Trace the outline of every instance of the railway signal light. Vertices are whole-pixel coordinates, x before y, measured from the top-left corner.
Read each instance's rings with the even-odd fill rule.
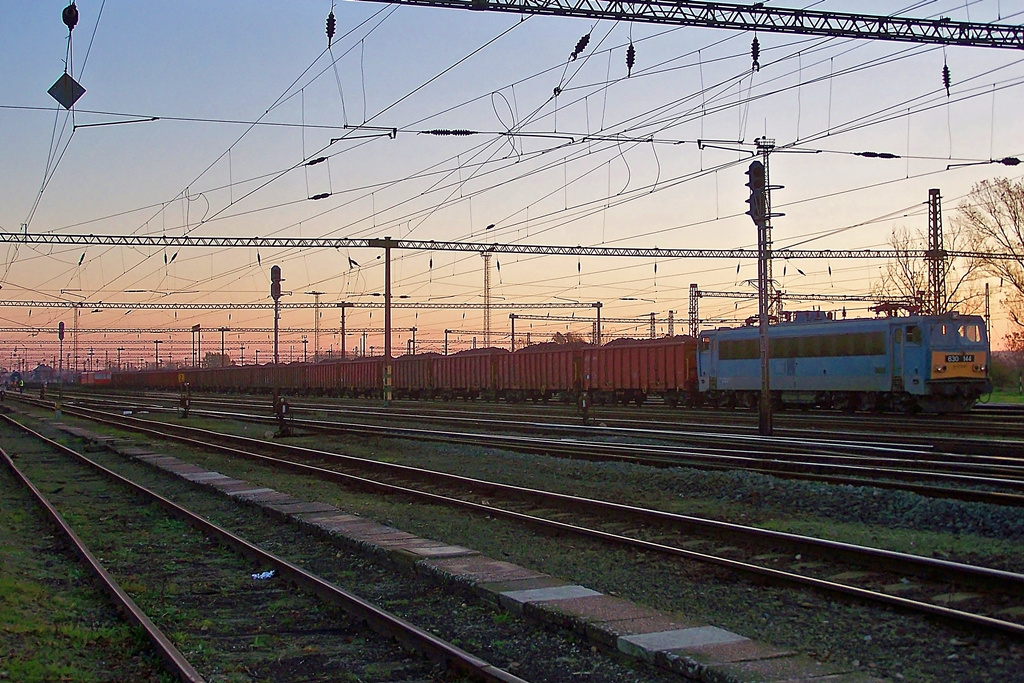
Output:
[[[279,266],[275,265],[271,267],[271,296],[276,302],[280,299],[282,294],[281,283],[282,280],[281,275],[281,270]]]
[[[63,342],[65,335],[65,325],[63,322],[59,322],[58,327],[58,339]]]
[[[751,208],[746,212],[755,223],[759,224],[767,218],[766,211],[766,186],[765,167],[763,163],[755,160],[750,165],[746,173],[749,179],[746,185],[750,190],[750,197],[746,202]]]

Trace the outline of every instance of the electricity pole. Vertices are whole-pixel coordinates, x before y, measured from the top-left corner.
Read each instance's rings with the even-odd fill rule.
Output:
[[[320,314],[319,310],[320,302],[320,297],[325,292],[313,290],[305,292],[305,294],[314,296],[315,301],[314,310],[314,362],[319,362],[319,352]]]
[[[391,260],[391,250],[394,242],[388,235],[381,239],[373,239],[369,240],[369,246],[383,248],[385,264],[385,288],[384,355],[383,396],[385,405],[390,406],[392,399],[393,376],[391,340],[392,327],[391,323],[392,319]]]

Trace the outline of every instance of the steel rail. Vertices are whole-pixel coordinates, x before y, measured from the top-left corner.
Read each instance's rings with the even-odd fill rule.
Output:
[[[6,452],[0,447],[0,456],[14,475],[33,496],[46,513],[52,523],[70,544],[72,549],[91,570],[103,588],[126,619],[142,629],[173,675],[185,683],[202,683],[206,680],[194,668],[170,640],[149,618],[145,613],[119,585],[55,508],[25,474],[20,471]],[[16,425],[21,425],[4,414],[5,420]]]
[[[755,458],[748,445],[759,437],[744,438],[745,455],[724,454],[707,449],[700,451],[673,450],[667,456],[650,456],[648,446],[633,446],[600,442],[568,442],[564,440],[468,433],[348,423],[304,420],[292,416],[288,424],[329,432],[382,436],[440,442],[454,442],[540,454],[603,461],[626,462],[659,467],[687,466],[710,470],[741,470],[801,481],[823,481],[834,484],[901,490],[931,497],[1018,507],[1024,507],[1024,493],[959,488],[913,483],[920,480],[994,486],[999,485],[1024,490],[1024,480],[987,477],[879,466],[839,464],[777,459],[772,452],[764,452],[765,459]],[[268,416],[192,409],[193,415],[276,424],[278,419]],[[147,406],[152,410],[174,411],[161,406]],[[32,398],[18,397],[23,401],[36,402]]]
[[[950,473],[972,472],[981,475],[1024,476],[1024,460],[1019,456],[1021,444],[1015,441],[998,442],[939,437],[910,437],[887,441],[872,441],[855,432],[830,432],[830,440],[821,439],[818,431],[787,428],[782,430],[769,442],[773,447],[782,443],[793,449],[838,459],[847,459],[863,466],[890,466],[892,461],[878,460],[871,453],[885,454],[898,450],[900,462],[908,462],[936,473],[936,466]],[[421,406],[416,406],[415,413],[396,411],[394,406],[386,411],[369,407],[327,406],[294,401],[289,405],[294,417],[305,411],[317,413],[354,413],[368,419],[380,418],[393,421],[397,417],[409,421],[433,423],[467,423],[477,426],[493,424],[504,430],[515,428],[530,432],[541,429],[578,437],[584,432],[588,435],[631,436],[640,435],[647,439],[726,444],[746,447],[766,442],[763,437],[743,433],[709,432],[707,424],[692,424],[693,430],[681,431],[686,424],[673,422],[670,429],[652,430],[653,422],[645,421],[643,427],[628,426],[636,420],[623,420],[627,426],[615,426],[616,418],[600,417],[601,426],[582,427],[577,424],[521,422],[512,423],[506,418],[483,418],[475,416],[423,414]],[[221,413],[195,409],[200,404],[228,404],[211,396],[193,395],[192,406],[196,413],[217,416]],[[91,395],[78,395],[79,399],[91,405],[122,405],[117,401]],[[153,400],[179,400],[157,394]],[[237,409],[242,405],[237,398],[229,404]],[[309,421],[306,426],[317,428],[319,423]],[[846,453],[847,449],[864,452],[854,454]],[[251,404],[260,408],[263,404],[256,401]],[[1019,500],[1011,499],[1010,504],[1020,504]],[[370,430],[375,428],[372,423],[364,427]],[[1008,501],[987,500],[996,504]],[[963,455],[973,458],[965,463]],[[841,437],[845,441],[837,442],[835,437]],[[263,419],[261,415],[249,419]],[[351,425],[364,423],[338,423]]]
[[[668,450],[668,455],[657,457],[647,455],[650,446],[575,441],[571,442],[555,439],[420,429],[308,420],[291,417],[288,423],[319,430],[380,436],[382,432],[395,438],[465,443],[537,453],[557,452],[578,457],[588,457],[673,466],[696,463],[700,466],[706,466],[706,459],[712,458],[724,465],[752,463],[756,466],[749,470],[779,475],[814,473],[831,476],[830,471],[861,477],[860,481],[875,482],[871,474],[903,481],[924,480],[936,482],[954,482],[966,484],[1003,486],[1024,491],[1024,479],[995,478],[964,474],[913,470],[881,464],[842,464],[792,460],[772,460],[769,467],[764,460],[757,460],[748,447],[745,455],[732,455],[713,452],[709,449],[701,450]],[[193,410],[192,414],[254,421],[277,422],[273,417],[228,412]],[[593,454],[594,449],[608,451],[608,455]],[[771,458],[772,451],[762,451],[760,455]],[[743,439],[748,446],[752,439]]]
[[[491,516],[499,516],[536,526],[714,565],[781,584],[813,589],[932,616],[963,625],[967,624],[1024,638],[1024,625],[917,601],[671,546],[539,517],[474,502],[378,481],[321,467],[276,458],[222,443],[211,443],[187,434],[195,434],[268,450],[350,463],[362,468],[475,487],[486,492],[511,492],[565,505],[577,511],[584,506],[692,526],[701,526],[743,536],[749,541],[748,527],[653,510],[515,486],[313,449],[270,443],[247,437],[223,434],[203,429],[162,424],[157,428],[135,418],[85,415],[89,419],[197,447],[268,464],[296,472],[382,491],[410,496],[447,506],[460,507]],[[765,530],[754,530],[766,542],[800,543],[824,553],[871,555],[884,563],[894,563],[904,570],[913,563],[925,574],[955,572],[966,581],[989,585],[993,582],[1024,594],[1024,575],[929,558]],[[99,413],[85,408],[84,413]]]
[[[4,414],[4,420],[52,447],[86,464],[105,476],[152,500],[170,514],[247,557],[270,566],[303,589],[363,620],[375,631],[393,637],[407,647],[425,654],[433,661],[443,663],[449,668],[472,679],[489,683],[529,683],[461,649],[292,563],[285,559],[270,553],[164,497],[102,466],[70,448],[50,439]]]

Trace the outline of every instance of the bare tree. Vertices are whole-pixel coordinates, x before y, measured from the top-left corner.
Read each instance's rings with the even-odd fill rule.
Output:
[[[929,284],[929,263],[916,254],[928,247],[927,236],[920,230],[914,231],[901,227],[894,229],[889,241],[890,248],[897,253],[896,259],[888,262],[879,279],[871,288],[872,293],[879,297],[900,299],[907,303],[901,307],[910,313],[923,312],[936,313],[928,310],[931,299],[928,292]],[[976,281],[980,265],[972,260],[967,261],[948,258],[943,261],[942,275],[945,282],[945,295],[939,312],[955,310],[965,313],[975,312],[980,309],[980,297]],[[954,222],[950,229],[943,232],[943,248],[947,251],[959,251],[966,239],[962,226]]]
[[[1003,255],[1013,255],[1012,259],[980,257],[980,266],[986,274],[1000,278],[1001,285],[1009,284],[1010,290],[1003,300],[1010,317],[1016,325],[1024,328],[1024,181],[1012,182],[1004,177],[979,182],[965,201],[961,203],[955,222],[966,235],[972,250]]]

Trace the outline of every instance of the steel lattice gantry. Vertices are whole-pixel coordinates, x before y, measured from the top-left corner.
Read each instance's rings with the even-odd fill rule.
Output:
[[[688,26],[891,41],[1014,49],[1024,49],[1024,26],[952,21],[947,18],[926,19],[768,7],[763,2],[744,5],[710,2],[642,0],[625,1],[619,0],[370,0],[385,3],[531,14],[535,14]]]
[[[681,248],[573,246],[403,240],[360,238],[222,237],[151,235],[93,235],[61,233],[24,233],[0,231],[0,243],[67,245],[127,246],[140,248],[203,247],[237,247],[275,249],[329,248],[334,249],[363,248],[380,248],[386,244],[392,249],[431,251],[485,252],[519,254],[651,258],[697,258],[758,259],[758,249],[689,249]],[[863,249],[846,250],[774,249],[771,253],[772,258],[795,259],[843,259],[847,258],[894,259],[901,257],[926,258],[928,250]],[[948,258],[980,258],[1014,260],[1018,258],[1015,254],[966,251],[948,251]],[[285,306],[300,307],[296,304],[281,304]],[[313,308],[314,303],[301,306]]]
[[[151,303],[66,301],[62,300],[0,300],[0,307],[53,308],[63,308],[99,310],[108,309],[127,310],[274,310],[274,303]],[[529,303],[499,302],[490,304],[491,309],[580,309],[593,307],[594,303],[569,302]],[[392,308],[447,310],[482,310],[485,305],[480,303],[454,303],[392,302]],[[312,302],[279,303],[281,309],[346,308],[377,309],[384,308],[384,304],[375,302],[342,302],[330,304],[316,304]]]

